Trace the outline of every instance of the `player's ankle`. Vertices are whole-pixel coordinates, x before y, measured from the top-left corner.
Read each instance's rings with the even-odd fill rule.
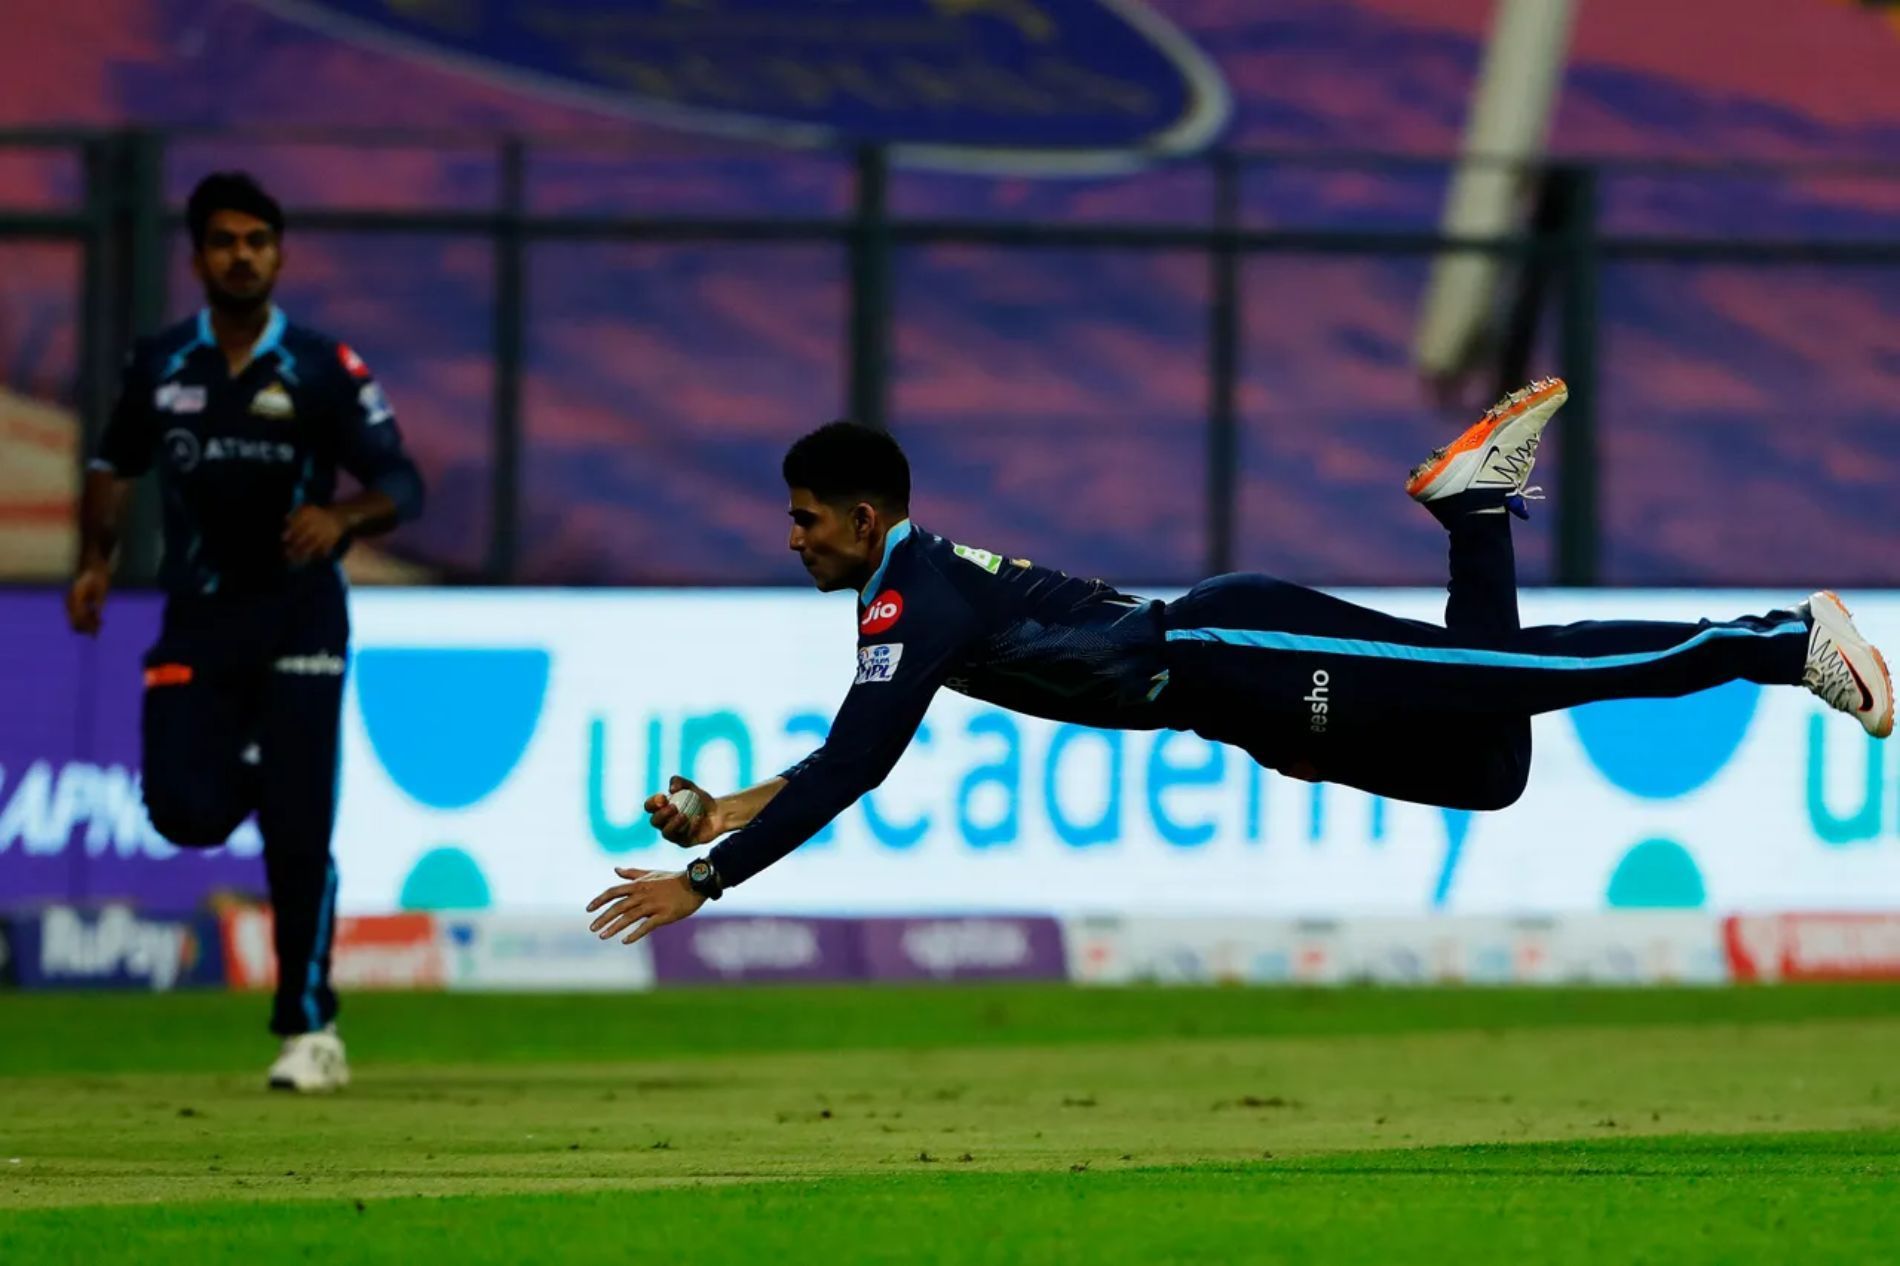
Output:
[[[1472,489],[1423,504],[1439,522],[1448,529],[1471,520],[1475,516],[1489,518],[1508,519],[1511,492],[1506,489]]]

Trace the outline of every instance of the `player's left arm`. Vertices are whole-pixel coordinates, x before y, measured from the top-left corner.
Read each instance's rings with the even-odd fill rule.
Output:
[[[347,346],[338,345],[339,366],[332,371],[339,381],[336,413],[339,464],[362,484],[360,492],[324,507],[304,506],[293,512],[285,524],[285,547],[293,561],[329,556],[347,539],[378,535],[420,515],[425,494],[420,473],[406,451],[394,413],[382,389],[364,363]]]

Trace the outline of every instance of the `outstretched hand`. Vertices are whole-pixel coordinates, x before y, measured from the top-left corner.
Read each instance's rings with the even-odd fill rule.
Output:
[[[587,912],[592,913],[605,907],[589,928],[605,941],[632,928],[623,940],[624,945],[634,944],[656,928],[684,919],[697,911],[707,900],[689,886],[683,872],[652,871],[634,868],[615,868],[615,873],[627,882],[607,888],[588,904]]]

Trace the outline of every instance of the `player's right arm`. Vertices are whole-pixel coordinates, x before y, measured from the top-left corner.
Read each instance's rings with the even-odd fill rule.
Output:
[[[710,843],[723,835],[748,825],[789,783],[785,777],[777,776],[742,791],[716,798],[692,781],[675,775],[670,780],[667,793],[651,796],[644,805],[652,824],[665,839],[685,847]],[[669,801],[670,794],[689,789],[697,794],[707,809],[700,817],[690,819]]]
[[[753,820],[718,844],[707,856],[725,887],[737,886],[791,852],[862,796],[882,783],[908,746],[940,684],[980,632],[980,621],[964,599],[941,577],[920,568],[904,581],[910,603],[897,626],[860,640],[857,676],[834,718],[823,745],[785,772],[784,785],[774,789]]]
[[[67,594],[67,613],[73,630],[94,636],[100,627],[132,484],[150,468],[154,438],[152,387],[141,356],[135,353],[124,370],[120,391],[96,456],[86,471],[80,507],[80,545],[74,580]]]

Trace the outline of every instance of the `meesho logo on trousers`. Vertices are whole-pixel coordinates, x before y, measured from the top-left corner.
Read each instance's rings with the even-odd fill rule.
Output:
[[[355,681],[360,709],[372,749],[394,783],[419,804],[441,811],[461,811],[479,804],[504,784],[528,749],[538,727],[550,675],[551,655],[541,648],[384,648],[367,648],[357,652]],[[487,880],[469,852],[451,843],[435,848],[421,858],[402,887],[401,905],[413,909],[485,907],[490,904]]]
[[[1326,733],[1329,720],[1329,701],[1330,675],[1324,668],[1313,672],[1311,692],[1303,698],[1310,706],[1310,732],[1317,734]]]

